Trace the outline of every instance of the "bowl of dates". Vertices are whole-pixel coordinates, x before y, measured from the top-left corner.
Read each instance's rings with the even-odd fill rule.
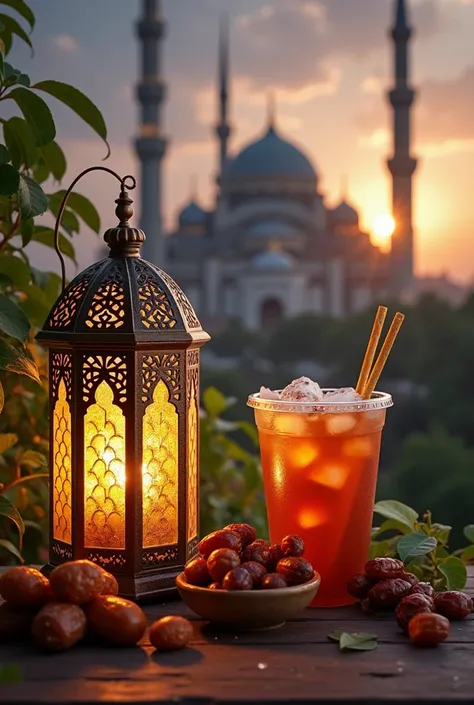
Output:
[[[186,564],[184,572],[177,577],[176,582],[180,595],[187,606],[197,614],[213,624],[239,631],[261,630],[279,627],[305,609],[314,599],[320,584],[320,576],[304,557],[304,544],[300,536],[285,536],[280,543],[271,544],[267,541],[257,538],[255,529],[247,524],[231,524],[223,529],[213,532],[202,539],[198,546],[198,554]]]

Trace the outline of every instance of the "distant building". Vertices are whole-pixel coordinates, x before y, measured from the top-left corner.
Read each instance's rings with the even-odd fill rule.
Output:
[[[393,176],[399,240],[392,256],[383,254],[371,244],[369,235],[360,229],[358,212],[343,192],[341,202],[333,209],[328,208],[320,191],[318,172],[302,148],[286,139],[278,130],[273,109],[269,110],[267,125],[260,136],[235,155],[229,154],[228,143],[231,133],[228,112],[228,40],[225,27],[221,27],[219,49],[219,118],[216,133],[219,149],[218,191],[214,208],[209,212],[201,207],[195,196],[179,212],[175,229],[165,237],[161,230],[161,162],[166,143],[161,134],[160,108],[164,97],[158,50],[164,27],[159,0],[143,0],[143,17],[138,25],[143,47],[143,80],[137,90],[142,109],[141,132],[136,144],[142,168],[142,225],[148,236],[143,255],[168,271],[184,289],[206,325],[223,323],[230,318],[239,318],[250,330],[266,327],[283,318],[309,312],[342,316],[365,308],[373,302],[379,303],[395,286],[410,287],[413,276],[411,209],[411,176],[414,162],[409,155],[409,101],[406,66],[400,57],[407,54],[409,37],[404,0],[396,0],[396,24],[392,32],[396,47],[396,87],[389,96],[395,112],[395,154],[388,164]]]

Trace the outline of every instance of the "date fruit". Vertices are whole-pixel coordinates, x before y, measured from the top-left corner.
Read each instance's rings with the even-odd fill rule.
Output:
[[[409,583],[398,578],[383,580],[374,585],[368,592],[368,597],[371,607],[378,609],[390,609],[395,607],[410,592],[411,586]]]
[[[19,566],[10,569],[0,575],[0,595],[11,605],[16,607],[39,608],[52,599],[49,580],[41,573],[37,569],[24,566]]]
[[[191,623],[186,619],[180,616],[168,616],[155,621],[151,626],[149,632],[149,638],[151,643],[157,650],[162,651],[178,650],[185,647],[191,640],[193,636],[193,629]]]
[[[300,557],[303,555],[305,546],[303,540],[300,536],[296,535],[288,535],[282,539],[281,544],[282,557]]]
[[[215,582],[208,584],[208,589],[215,590],[221,590],[223,589],[221,583]]]
[[[242,546],[241,538],[239,534],[230,530],[222,529],[210,533],[199,542],[198,547],[199,551],[203,557],[207,559],[213,551],[222,548],[229,548],[239,553]]]
[[[50,576],[50,583],[54,597],[57,601],[62,602],[79,605],[89,602],[100,595],[106,584],[105,572],[98,566],[88,560],[79,560],[68,562],[58,566],[53,570]]]
[[[412,573],[407,572],[403,572],[399,577],[404,580],[404,581],[409,582],[412,587],[416,585],[420,582],[418,577],[416,576]]]
[[[457,591],[445,591],[435,595],[434,601],[437,612],[450,620],[458,620],[463,619],[472,612],[473,606],[473,602],[471,598],[464,593]]]
[[[360,600],[365,599],[367,596],[368,592],[372,587],[374,583],[365,573],[360,573],[355,575],[348,581],[347,586],[347,590],[350,595]]]
[[[223,589],[231,591],[234,590],[251,590],[253,586],[253,581],[251,576],[243,567],[237,567],[227,573],[223,580],[222,585]]]
[[[441,614],[431,613],[419,613],[414,616],[409,623],[408,628],[409,637],[413,644],[420,646],[434,646],[442,642],[449,636],[450,628],[449,620]]]
[[[270,557],[266,565],[267,571],[271,572],[276,570],[276,566],[283,556],[283,552],[282,552],[280,544],[273,544],[268,547],[269,554],[270,552]]]
[[[260,586],[261,590],[284,588],[288,587],[287,581],[283,575],[279,573],[269,573],[264,576],[261,581]]]
[[[421,594],[409,594],[407,597],[403,598],[396,608],[395,617],[398,624],[405,633],[408,633],[408,627],[409,623],[414,616],[419,613],[430,612],[434,612],[435,608],[434,601],[428,596]]]
[[[14,607],[5,601],[0,604],[0,642],[4,640],[14,640],[25,636],[30,633],[31,627],[35,612],[29,610],[24,607]]]
[[[220,548],[212,552],[209,557],[207,563],[208,570],[211,577],[214,582],[221,582],[227,573],[237,567],[240,563],[239,555],[233,550],[224,548]]]
[[[422,594],[431,598],[434,598],[435,592],[433,588],[430,583],[426,582],[419,582],[414,585],[410,591],[410,594]]]
[[[201,556],[196,556],[187,562],[184,569],[184,575],[187,582],[192,585],[201,586],[206,586],[212,581],[208,568],[206,559]]]
[[[260,586],[260,582],[267,572],[265,567],[261,564],[254,561],[248,561],[241,564],[241,567],[245,569],[250,575],[253,581],[253,587],[256,588]]]
[[[226,530],[229,530],[239,535],[241,539],[242,547],[243,548],[256,540],[257,534],[255,528],[248,524],[241,523],[239,524],[230,524],[223,528]]]
[[[104,587],[100,594],[103,595],[112,595],[116,596],[119,590],[119,586],[117,581],[115,577],[109,572],[104,570],[103,572],[106,580]]]
[[[87,629],[87,622],[85,613],[78,605],[52,602],[43,607],[33,620],[31,631],[34,640],[37,646],[52,651],[60,651],[70,648],[84,637]]]
[[[277,566],[277,573],[280,573],[286,580],[289,585],[296,585],[305,583],[313,578],[314,572],[312,565],[307,561],[300,557],[288,557],[280,560]]]
[[[242,562],[246,562],[250,561],[259,563],[266,567],[269,562],[271,557],[269,547],[259,541],[255,541],[244,549],[242,553]]]
[[[131,601],[115,596],[98,596],[86,606],[86,612],[90,628],[100,637],[109,642],[123,646],[136,644],[142,638],[147,626],[147,621],[144,613],[140,607]]]
[[[379,557],[368,561],[365,566],[365,572],[370,579],[379,581],[389,579],[400,578],[404,572],[404,565],[402,561],[397,559]]]

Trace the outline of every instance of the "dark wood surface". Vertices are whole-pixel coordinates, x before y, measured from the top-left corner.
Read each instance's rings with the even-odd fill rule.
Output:
[[[49,655],[38,653],[32,645],[0,645],[0,663],[18,663],[23,670],[23,681],[16,685],[0,686],[0,703],[99,703],[103,702],[201,705],[267,703],[289,704],[386,703],[400,700],[410,703],[449,703],[474,701],[474,615],[462,622],[452,622],[450,639],[435,649],[418,649],[412,646],[397,626],[392,615],[373,617],[362,614],[357,606],[335,609],[308,609],[297,619],[276,630],[251,634],[215,632],[194,616],[178,601],[145,606],[149,622],[168,614],[182,614],[193,620],[196,634],[190,647],[179,652],[156,654],[145,636],[139,647],[124,649],[105,648],[83,644],[61,654]],[[335,629],[375,632],[380,639],[376,651],[340,653],[336,644],[328,640],[327,635]],[[474,595],[474,571],[470,571],[467,591]]]

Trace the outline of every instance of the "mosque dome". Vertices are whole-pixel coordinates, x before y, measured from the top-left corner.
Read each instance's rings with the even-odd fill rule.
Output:
[[[279,136],[274,127],[270,126],[265,135],[261,138],[245,147],[228,165],[227,177],[233,179],[283,179],[315,182],[317,178],[315,170],[307,156],[296,146]]]
[[[179,212],[179,222],[181,226],[192,225],[200,225],[204,224],[206,220],[207,214],[193,199]]]
[[[294,265],[294,260],[292,256],[285,252],[280,250],[267,250],[257,254],[252,258],[251,263],[252,267],[262,270],[290,270]]]
[[[301,233],[296,227],[287,222],[268,219],[270,220],[261,220],[250,225],[247,229],[247,233],[252,236],[258,238],[266,238],[270,237],[275,238],[285,238],[297,236]]]
[[[348,203],[344,200],[342,200],[341,203],[332,210],[332,218],[336,224],[353,225],[359,225],[359,216],[357,211]]]

